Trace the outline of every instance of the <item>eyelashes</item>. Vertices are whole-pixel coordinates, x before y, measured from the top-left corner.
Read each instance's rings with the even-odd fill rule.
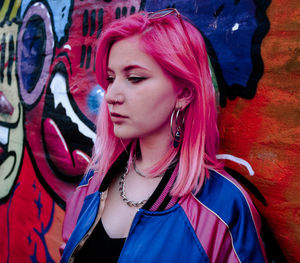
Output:
[[[109,84],[113,83],[114,79],[114,78],[110,76],[109,75],[106,79]]]
[[[148,79],[145,77],[137,77],[133,76],[135,77],[130,77],[126,78],[129,79],[127,80],[134,84],[137,83],[143,82],[141,81]]]
[[[136,84],[141,82],[147,79],[147,77],[146,77],[131,76],[127,77],[127,81],[131,82],[132,84]],[[116,77],[110,76],[109,75],[106,79],[110,85],[111,84],[114,82],[115,78]]]

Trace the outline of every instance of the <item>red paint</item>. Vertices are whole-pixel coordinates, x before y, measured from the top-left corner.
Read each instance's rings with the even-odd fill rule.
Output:
[[[17,186],[7,203],[0,205],[0,233],[0,254],[1,262],[16,262],[32,263],[31,257],[35,258],[39,262],[46,262],[46,251],[42,241],[37,232],[41,232],[42,228],[46,228],[50,222],[53,202],[53,199],[39,182],[32,167],[26,147],[24,153],[23,165],[18,179],[16,184]],[[53,221],[50,225],[50,230],[44,235],[50,256],[55,262],[59,262],[59,257],[58,248],[62,241],[59,233],[62,227],[62,221],[64,215],[59,207],[55,204]],[[49,235],[52,231],[56,233],[55,240]],[[48,246],[49,243],[55,244],[55,249],[52,248],[53,244]],[[40,203],[40,212],[36,202]]]
[[[245,168],[231,162],[226,162],[226,165],[240,172],[257,187],[266,199],[268,206],[263,206],[257,199],[253,199],[259,210],[265,218],[269,226],[276,238],[288,262],[300,262],[300,256],[299,248],[300,244],[300,181],[298,176],[300,167],[300,121],[299,117],[300,107],[299,93],[300,79],[299,73],[300,69],[299,62],[296,57],[299,57],[299,34],[295,31],[299,24],[296,16],[290,15],[300,8],[297,1],[288,2],[280,0],[273,0],[268,9],[268,17],[271,24],[270,31],[263,41],[262,50],[262,57],[264,62],[265,72],[259,83],[255,98],[248,100],[238,98],[233,101],[229,101],[227,106],[221,110],[220,117],[221,152],[231,154],[244,159],[250,163],[255,173],[254,177],[249,176]],[[279,14],[280,9],[283,13]]]

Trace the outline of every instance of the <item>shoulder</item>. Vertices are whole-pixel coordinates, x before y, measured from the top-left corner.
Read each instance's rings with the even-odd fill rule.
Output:
[[[90,194],[90,192],[93,192],[95,187],[90,187],[94,185],[95,185],[95,177],[96,173],[92,170],[89,170],[85,175],[71,196],[67,201],[66,206],[66,211],[63,224],[62,235],[64,242],[67,242],[76,224],[83,204],[86,197],[86,196]]]
[[[79,184],[77,188],[80,188],[84,186],[88,186],[88,185],[90,181],[94,175],[95,174],[94,170],[89,170],[85,175]]]
[[[246,191],[240,186],[238,182],[225,172],[220,173],[214,170],[210,170],[209,177],[206,179],[200,192],[195,195],[197,199],[205,206],[214,213],[220,217],[226,224],[230,225],[242,215],[254,221],[258,228],[260,225],[260,219],[259,215],[252,202],[250,197]]]
[[[216,172],[211,170],[209,176],[206,180],[200,192],[195,195],[191,194],[182,201],[181,204],[195,231],[201,244],[207,252],[211,262],[218,261],[221,254],[223,262],[265,262],[264,251],[260,236],[260,217],[249,196],[245,190],[232,178],[228,174]]]

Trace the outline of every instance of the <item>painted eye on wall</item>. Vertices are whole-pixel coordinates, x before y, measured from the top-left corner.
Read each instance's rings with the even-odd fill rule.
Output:
[[[101,87],[100,85],[96,85],[91,91],[87,98],[87,104],[90,112],[96,115],[97,115],[98,111],[104,96],[104,91]]]
[[[17,68],[19,77],[20,92],[23,100],[27,106],[31,106],[38,101],[44,89],[49,72],[50,64],[52,59],[54,46],[54,37],[48,10],[42,3],[36,3],[28,8],[23,20],[23,24],[21,25],[18,40],[18,46],[17,50],[18,60]]]
[[[22,79],[23,87],[27,93],[32,93],[41,75],[42,69],[46,56],[45,51],[46,43],[45,26],[44,22],[40,16],[34,15],[30,17],[30,18],[25,27],[22,39],[21,54],[20,61],[21,59],[21,72],[20,76]]]

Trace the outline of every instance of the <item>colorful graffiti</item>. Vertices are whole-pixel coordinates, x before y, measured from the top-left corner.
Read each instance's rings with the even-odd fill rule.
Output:
[[[0,28],[1,46],[0,50],[1,54],[0,87],[1,87],[0,94],[1,105],[0,134],[0,163],[1,167],[0,188],[0,199],[6,199],[11,191],[18,175],[23,151],[23,136],[24,138],[23,118],[24,112],[21,104],[15,72],[15,66],[17,34],[18,28],[17,24],[13,23],[10,25],[5,25]]]
[[[299,233],[300,180],[296,177],[299,166],[299,98],[296,88],[300,81],[298,17],[300,7],[297,1],[267,0],[226,1],[222,0],[201,1],[165,0],[161,1],[151,0],[60,0],[5,0],[0,3],[0,216],[0,262],[58,262],[60,257],[59,250],[61,243],[60,235],[66,202],[81,179],[89,161],[95,136],[95,118],[104,93],[96,81],[94,74],[96,44],[105,26],[113,20],[143,10],[152,11],[174,6],[201,31],[206,41],[219,95],[221,147],[219,157],[225,159],[226,167],[249,191],[264,219],[264,234],[269,256],[275,262],[298,262],[300,258],[297,248],[300,244]]]

